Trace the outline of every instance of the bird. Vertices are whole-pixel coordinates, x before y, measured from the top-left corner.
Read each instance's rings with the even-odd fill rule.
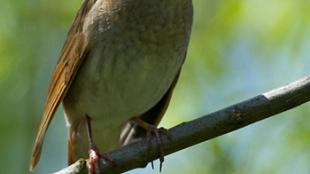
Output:
[[[44,108],[42,120],[36,137],[31,158],[30,170],[34,169],[39,161],[45,135],[58,107],[62,103],[68,130],[68,164],[72,164],[76,160],[89,157],[90,149],[97,149],[109,151],[139,140],[145,137],[149,128],[156,128],[161,120],[169,104],[176,83],[185,60],[190,39],[193,17],[193,9],[192,0],[84,0],[76,15],[72,25],[68,32],[67,37],[52,75]]]

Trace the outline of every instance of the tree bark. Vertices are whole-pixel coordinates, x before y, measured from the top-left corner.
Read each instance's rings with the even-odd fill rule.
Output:
[[[230,106],[212,113],[206,115],[192,121],[186,122],[168,130],[168,134],[162,136],[162,146],[166,155],[170,154],[194,145],[213,138],[233,131],[261,120],[298,106],[310,100],[310,76],[309,76],[282,87],[262,94],[252,98]],[[159,153],[156,139],[154,136],[149,142],[145,141],[141,141],[118,149],[109,153],[109,156],[115,161],[116,165],[114,165],[110,162],[100,161],[100,171],[105,174],[116,173],[120,173],[144,166],[148,163],[158,158]],[[87,174],[87,160],[81,160],[70,166],[55,174]]]

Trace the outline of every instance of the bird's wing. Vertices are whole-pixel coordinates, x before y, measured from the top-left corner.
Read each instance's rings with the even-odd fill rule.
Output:
[[[88,13],[91,8],[94,4],[96,0],[85,0],[78,12],[76,16],[72,26],[69,31],[66,40],[55,69],[53,73],[51,82],[49,86],[48,94],[47,99],[45,104],[44,113],[35,142],[31,160],[30,170],[32,170],[37,164],[39,160],[41,152],[44,137],[48,127],[58,106],[68,90],[71,84],[74,79],[77,72],[84,59],[86,58],[89,51],[88,43],[86,38],[82,31],[85,17]]]

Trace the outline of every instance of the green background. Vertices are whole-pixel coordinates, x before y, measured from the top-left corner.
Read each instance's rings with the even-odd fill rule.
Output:
[[[272,89],[310,74],[310,1],[306,0],[194,0],[195,16],[191,41],[186,61],[170,107],[161,125],[168,128]],[[33,143],[40,119],[50,77],[69,27],[82,0],[0,0],[0,139],[0,173],[28,173],[28,166]],[[310,126],[309,122],[310,108],[307,104],[302,106],[234,132],[176,153],[166,157],[162,173],[193,173],[197,174],[214,173],[244,174],[251,173],[284,173],[310,174]],[[50,173],[66,166],[66,130],[62,108],[57,112],[46,137],[41,160],[34,173]],[[147,169],[134,170],[128,173],[159,173],[157,167],[153,172],[149,165]]]

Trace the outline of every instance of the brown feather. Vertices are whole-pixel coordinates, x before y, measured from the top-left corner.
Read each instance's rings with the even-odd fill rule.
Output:
[[[85,17],[95,2],[95,0],[85,0],[76,16],[72,26],[70,29],[59,59],[55,69],[52,76],[52,80],[49,86],[48,94],[44,109],[44,114],[39,129],[34,146],[33,151],[31,162],[30,169],[31,170],[36,166],[39,160],[41,152],[44,137],[55,112],[58,106],[62,100],[70,86],[79,68],[83,61],[87,56],[89,50],[87,41],[84,34],[82,33],[82,29]]]

